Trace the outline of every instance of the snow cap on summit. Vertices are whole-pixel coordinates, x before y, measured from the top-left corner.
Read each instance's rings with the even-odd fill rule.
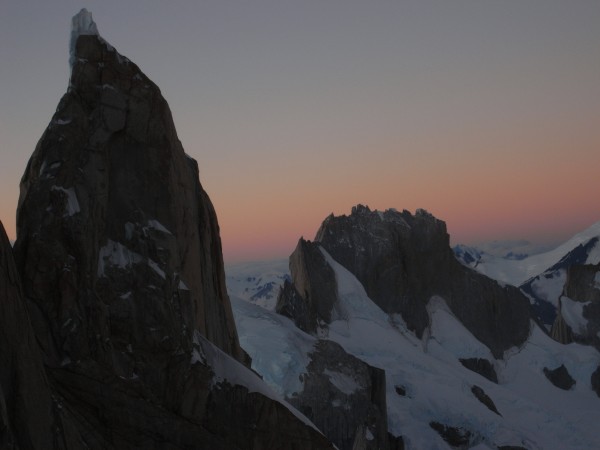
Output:
[[[88,9],[82,8],[79,13],[73,16],[72,20],[70,40],[70,56],[69,61],[71,69],[75,61],[75,48],[77,40],[80,35],[95,35],[99,36],[99,34],[96,23],[92,20],[92,13],[87,10]]]

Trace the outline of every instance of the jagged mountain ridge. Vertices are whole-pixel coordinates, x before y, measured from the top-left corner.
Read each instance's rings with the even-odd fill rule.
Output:
[[[573,304],[571,300],[577,300],[578,295],[572,298],[568,295],[561,301],[568,279],[568,273],[571,267],[596,264],[600,263],[600,221],[577,234],[552,250],[532,255],[517,261],[495,256],[475,247],[457,246],[453,249],[457,257],[463,264],[500,281],[517,286],[529,297],[533,314],[537,321],[549,331],[556,321],[562,323],[565,318],[570,322],[569,327],[577,329],[583,320],[577,304]],[[583,340],[593,339],[594,333],[583,333],[588,336]],[[564,313],[559,319],[559,308],[562,308]],[[571,282],[571,292],[575,288]],[[582,298],[581,302],[587,301]]]
[[[520,259],[512,259],[500,256],[486,251],[485,247],[456,245],[454,249],[459,260],[493,279],[516,286],[520,286],[531,278],[539,275],[558,263],[569,254],[580,246],[585,247],[589,245],[590,241],[600,238],[600,222],[597,222],[586,229],[576,234],[561,244],[552,249],[532,254]],[[588,247],[586,263],[598,263],[600,248],[595,245]],[[462,258],[462,254],[470,256],[465,256],[469,261]]]
[[[575,344],[567,346],[554,342],[532,322],[531,331],[523,343],[510,349],[499,359],[465,327],[442,297],[433,295],[425,304],[429,324],[420,337],[408,329],[400,314],[386,314],[369,297],[362,283],[319,244],[301,240],[296,252],[300,249],[309,256],[302,258],[291,256],[290,267],[295,290],[302,300],[310,299],[311,292],[319,291],[319,286],[301,266],[318,258],[318,253],[334,272],[336,297],[329,322],[321,321],[311,336],[297,328],[305,319],[294,322],[243,300],[232,299],[242,345],[253,356],[253,368],[284,395],[303,397],[303,385],[298,380],[309,372],[311,346],[320,339],[329,339],[341,344],[345,351],[386,372],[388,427],[394,438],[402,440],[406,448],[447,448],[449,436],[460,437],[465,447],[494,448],[505,446],[528,448],[588,448],[600,445],[592,424],[597,420],[598,400],[592,388],[600,360],[600,355],[592,348]],[[554,386],[546,374],[556,373],[562,366],[576,384],[566,391]],[[377,216],[386,212],[369,212],[369,217],[380,220]],[[290,308],[292,320],[301,309]],[[347,244],[351,240],[339,239]],[[260,276],[261,268],[254,275]]]
[[[158,89],[137,67],[100,37],[90,14],[84,9],[73,20],[71,51],[72,71],[69,86],[28,164],[21,185],[14,252],[17,264],[12,261],[12,251],[4,235],[0,236],[0,287],[6,291],[3,305],[8,311],[1,319],[16,321],[3,328],[7,334],[0,356],[6,363],[0,369],[1,414],[0,445],[4,448],[66,449],[185,448],[227,449],[308,448],[333,448],[329,441],[305,418],[268,387],[247,367],[248,357],[240,347],[225,284],[218,223],[212,204],[199,182],[197,163],[185,154],[176,133],[169,107]],[[15,326],[24,335],[21,339],[14,336]]]
[[[307,304],[320,320],[327,323],[335,302],[334,287],[335,281],[316,265],[327,266],[316,247],[321,247],[360,280],[370,298],[388,314],[401,313],[409,328],[421,336],[428,324],[426,304],[434,294],[444,298],[454,313],[476,337],[487,345],[496,357],[501,357],[503,352],[513,346],[521,344],[527,337],[529,330],[528,301],[518,290],[509,286],[501,286],[494,281],[466,268],[457,262],[451,250],[445,224],[423,210],[418,210],[414,216],[407,211],[388,210],[384,212],[372,211],[367,207],[358,204],[349,216],[329,216],[320,227],[312,244],[301,240],[290,261],[293,281],[300,286],[297,294],[306,301],[278,301],[278,312],[288,307],[300,308]],[[316,286],[306,287],[312,281]]]

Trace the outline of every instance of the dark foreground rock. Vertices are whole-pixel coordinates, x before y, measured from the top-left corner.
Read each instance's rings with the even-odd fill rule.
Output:
[[[242,364],[250,362],[240,347],[226,290],[218,223],[212,204],[199,182],[197,163],[186,155],[178,139],[168,105],[157,87],[139,68],[100,38],[89,14],[84,10],[74,18],[72,69],[69,87],[32,155],[22,180],[17,214],[16,270],[2,236],[0,288],[7,292],[2,300],[2,328],[0,417],[3,443],[9,448],[80,449],[182,449],[303,449],[332,448],[329,441],[288,405],[281,403],[255,374]]]
[[[16,269],[12,253],[12,249],[1,222],[0,224],[0,448],[20,448],[44,449],[53,438],[52,417],[56,410],[43,366],[41,355],[33,333],[24,300],[19,276]]]

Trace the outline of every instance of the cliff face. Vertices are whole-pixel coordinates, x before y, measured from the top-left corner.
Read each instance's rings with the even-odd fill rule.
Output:
[[[507,348],[523,343],[529,332],[529,305],[527,300],[515,287],[502,287],[498,283],[463,266],[455,258],[450,247],[445,223],[422,210],[413,215],[406,211],[388,210],[384,212],[372,211],[361,205],[354,208],[350,216],[328,216],[318,231],[313,245],[320,245],[337,261],[356,276],[363,285],[370,298],[385,312],[401,314],[408,326],[420,336],[425,330],[429,323],[426,305],[430,298],[436,295],[444,298],[457,318],[499,358]],[[300,259],[299,255],[292,255],[290,261]],[[326,323],[328,318],[322,313],[320,319]],[[294,253],[305,250],[299,246]],[[280,304],[285,304],[285,298],[280,298]]]
[[[366,450],[387,450],[389,445],[387,421],[386,384],[385,371],[371,366],[363,361],[345,352],[341,346],[333,341],[319,340],[310,356],[311,360],[306,371],[302,376],[303,391],[293,394],[289,401],[314,422],[318,428],[335,443],[340,450],[351,450],[359,448]]]
[[[197,163],[186,155],[178,139],[168,105],[155,84],[99,36],[89,13],[84,10],[74,18],[71,59],[72,72],[68,90],[32,155],[22,180],[17,217],[16,269],[7,262],[8,272],[0,286],[9,290],[7,304],[26,333],[19,339],[7,336],[6,373],[26,373],[21,389],[32,383],[39,388],[40,411],[9,409],[0,419],[14,423],[17,445],[29,449],[28,438],[46,442],[37,448],[330,448],[330,443],[313,428],[300,421],[293,410],[275,400],[260,379],[240,363],[250,363],[239,342],[226,290],[218,223],[213,207],[199,180]],[[35,422],[36,413],[52,426],[53,438],[38,437],[22,427]],[[2,384],[5,404],[13,405],[11,381],[8,374]],[[13,360],[15,352],[30,352],[33,356],[26,369]],[[25,302],[30,313],[32,327],[26,328]],[[22,297],[16,272],[23,281]]]
[[[243,360],[225,287],[218,225],[213,207],[199,182],[196,162],[186,156],[176,134],[170,111],[158,88],[138,68],[95,35],[81,35],[75,42],[75,58],[68,92],[64,95],[50,124],[39,142],[22,179],[17,221],[18,236],[15,248],[27,298],[31,301],[37,330],[49,344],[45,351],[47,363],[57,365],[67,358],[73,361],[88,357],[114,368],[121,376],[132,376],[133,370],[141,377],[160,355],[178,350],[189,351],[192,330],[196,329],[222,349],[239,360]]]
[[[279,295],[276,307],[277,312],[292,319],[299,328],[310,333],[315,333],[320,323],[331,323],[331,315],[337,299],[337,285],[334,272],[327,263],[317,244],[309,242],[301,238],[295,250],[290,257],[290,268],[293,284],[286,280],[283,286],[283,294]]]
[[[0,448],[16,448],[20,444],[25,448],[43,449],[51,437],[51,418],[53,411],[50,389],[43,367],[41,355],[31,328],[29,317],[24,301],[19,277],[15,266],[10,243],[0,222]]]

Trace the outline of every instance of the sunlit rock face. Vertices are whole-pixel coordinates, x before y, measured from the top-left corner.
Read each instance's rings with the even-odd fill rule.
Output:
[[[53,424],[55,448],[283,448],[331,448],[331,444],[293,410],[278,401],[255,374],[246,368],[250,360],[240,347],[225,284],[219,229],[214,208],[199,181],[196,161],[186,155],[177,136],[169,107],[158,88],[139,68],[100,37],[89,13],[83,9],[74,19],[71,40],[71,75],[69,86],[31,158],[22,179],[17,218],[17,239],[14,249],[24,294],[52,393],[54,412],[49,419]]]

